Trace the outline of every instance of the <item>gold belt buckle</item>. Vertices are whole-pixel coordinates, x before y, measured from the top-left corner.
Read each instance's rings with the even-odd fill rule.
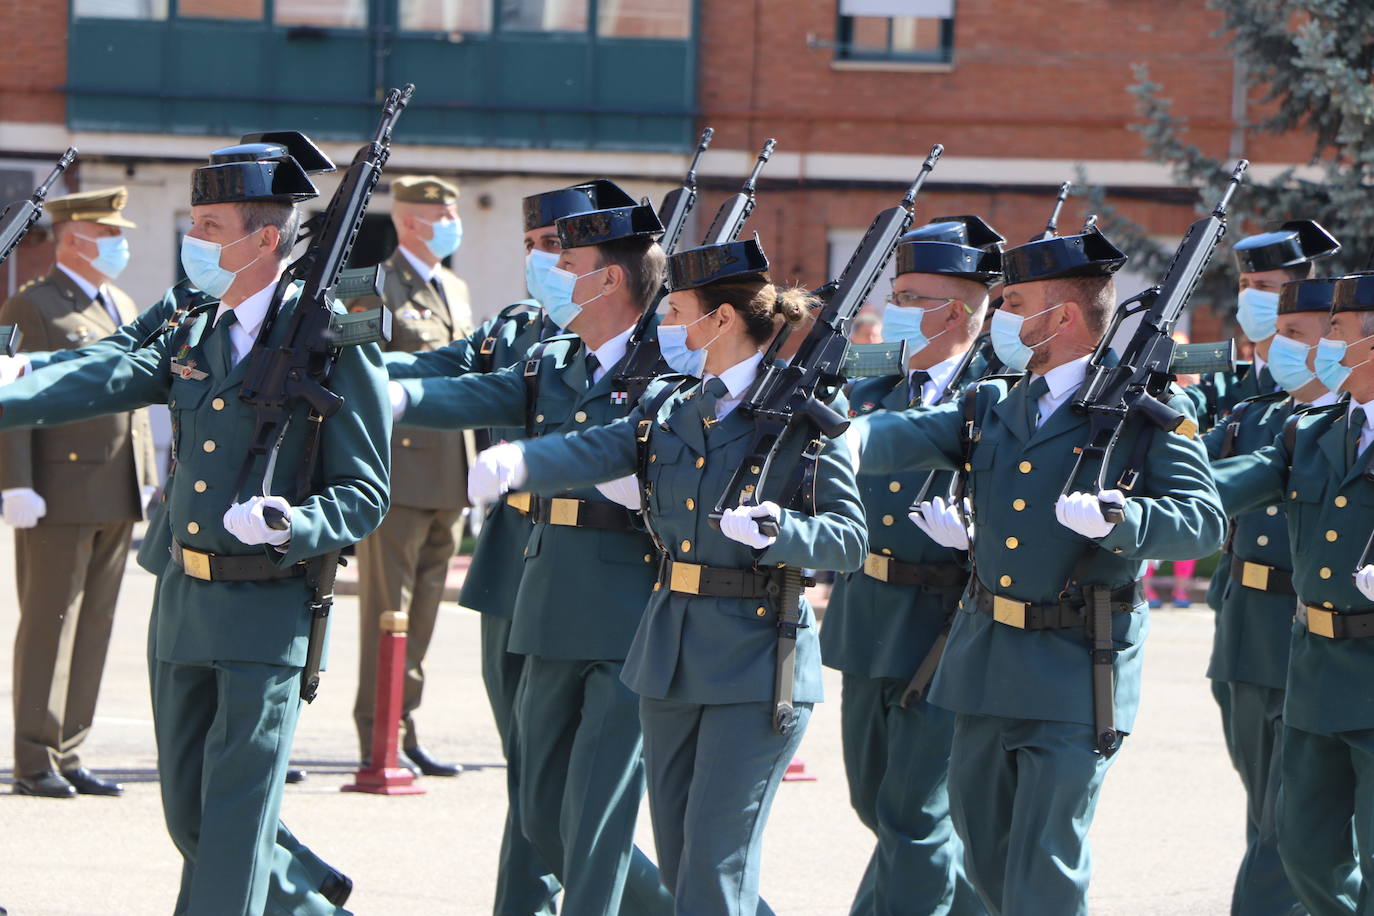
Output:
[[[182,565],[185,572],[190,577],[205,581],[212,581],[211,564],[211,554],[182,547],[181,552]]]
[[[890,558],[882,555],[869,553],[866,558],[864,564],[864,571],[866,575],[880,581],[887,582],[889,578]]]
[[[577,527],[578,523],[580,501],[574,498],[556,497],[551,500],[550,523],[556,525]]]
[[[1242,568],[1242,585],[1248,588],[1264,591],[1268,591],[1269,579],[1273,568],[1262,564],[1245,561]]]
[[[523,514],[527,515],[531,512],[532,498],[531,493],[525,492],[511,492],[506,495],[506,502],[510,506]]]
[[[1307,627],[1308,631],[1316,635],[1334,639],[1334,620],[1336,616],[1335,611],[1309,606],[1306,609]]]
[[[995,594],[993,602],[993,617],[997,622],[1021,629],[1026,629],[1027,607],[1026,603]]]
[[[692,595],[699,595],[702,570],[700,565],[673,561],[671,566],[670,583],[670,589],[675,592]]]

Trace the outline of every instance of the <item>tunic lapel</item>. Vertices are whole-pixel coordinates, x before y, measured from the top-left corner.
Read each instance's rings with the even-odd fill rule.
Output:
[[[1023,375],[1021,379],[1013,386],[1008,395],[994,406],[993,412],[1016,438],[1023,444],[1030,440],[1032,433],[1028,421],[1026,410],[1026,400],[1029,383],[1029,375]]]

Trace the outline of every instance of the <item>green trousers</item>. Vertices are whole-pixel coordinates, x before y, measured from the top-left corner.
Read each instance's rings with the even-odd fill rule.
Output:
[[[198,855],[199,845],[194,838],[200,830],[199,812],[192,808],[190,781],[199,778],[196,774],[176,771],[174,758],[163,756],[162,725],[178,713],[179,698],[172,696],[173,708],[158,710],[163,693],[160,687],[160,675],[176,672],[180,667],[156,661],[155,640],[157,621],[157,601],[156,596],[150,618],[147,656],[164,807],[164,816],[173,840],[184,858],[181,890],[176,913],[200,913],[188,901],[194,874],[194,862],[182,847],[183,841]],[[346,916],[350,911],[334,906],[319,893],[320,886],[337,871],[300,842],[278,818],[268,866],[266,900],[256,911],[281,916],[296,914],[303,916]],[[174,784],[178,787],[171,796],[181,800],[181,806],[174,812],[169,805],[169,788]],[[276,805],[280,805],[280,791],[278,787]],[[289,755],[290,740],[285,751]]]
[[[812,704],[797,704],[798,724],[787,736],[779,735],[771,726],[772,704],[765,702],[707,705],[641,698],[640,705],[651,814],[663,883],[673,891],[676,913],[751,916],[773,913],[759,897],[763,833],[772,803],[785,771],[801,742],[812,713]]]
[[[1277,807],[1282,765],[1282,719],[1284,690],[1241,682],[1230,682],[1228,746],[1247,795],[1246,851],[1235,882],[1231,910],[1232,916],[1301,916],[1305,911],[1299,903],[1286,875],[1279,854],[1277,836]]]
[[[609,914],[673,914],[673,900],[661,884],[658,869],[634,846],[633,835],[645,783],[637,696],[620,681],[622,661],[547,659],[530,655],[526,660],[517,703],[519,810],[522,831],[563,885],[562,916],[605,916]]]
[[[483,613],[480,621],[481,663],[483,679],[507,763],[506,775],[508,804],[499,857],[493,916],[552,916],[556,912],[554,902],[561,885],[543,862],[520,828],[519,753],[514,720],[519,686],[525,662],[524,656],[507,652],[511,620]]]
[[[1374,739],[1374,729],[1323,735],[1285,726],[1282,737],[1282,773],[1278,807],[1278,842],[1280,855],[1294,892],[1312,916],[1374,915],[1374,838]]]
[[[949,789],[952,819],[965,847],[965,872],[991,916],[1087,916],[1086,894],[1091,870],[1088,834],[1103,779],[1113,759],[1095,753],[1093,728],[1083,724],[958,714],[951,749]]]
[[[863,823],[877,835],[877,842],[850,911],[851,916],[902,916],[906,914],[976,916],[985,912],[963,872],[963,847],[950,819],[947,783],[955,714],[921,700],[905,709],[899,704],[907,683],[899,679],[862,677],[844,674],[841,706],[843,750],[851,803]]]

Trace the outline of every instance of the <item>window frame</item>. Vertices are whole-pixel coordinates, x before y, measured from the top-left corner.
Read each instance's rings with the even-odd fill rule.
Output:
[[[872,46],[853,44],[854,16],[841,14],[837,3],[836,21],[835,60],[837,64],[868,63],[925,64],[948,65],[953,63],[955,20],[953,16],[941,19],[940,46],[935,52],[896,50],[893,46],[894,17],[887,17],[887,45],[885,49]]]

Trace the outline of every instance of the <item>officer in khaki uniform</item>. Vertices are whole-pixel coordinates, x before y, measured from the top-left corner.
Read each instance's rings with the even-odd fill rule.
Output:
[[[144,410],[112,414],[50,429],[13,431],[0,435],[0,476],[6,521],[16,528],[16,574],[21,615],[14,651],[15,793],[67,799],[82,794],[119,795],[120,785],[100,779],[83,767],[76,749],[91,728],[119,591],[133,529],[157,483],[152,436]],[[128,193],[121,187],[57,197],[47,204],[57,241],[57,263],[47,275],[24,286],[0,308],[0,322],[19,326],[26,345],[46,350],[70,350],[104,337],[139,314],[132,299],[112,283],[128,262],[129,248],[121,230],[136,226],[122,215]]]
[[[457,776],[462,767],[434,759],[420,745],[413,715],[420,704],[424,684],[423,661],[431,640],[449,566],[457,548],[457,531],[466,507],[466,478],[473,434],[452,430],[398,427],[393,434],[391,507],[380,528],[358,545],[361,629],[358,690],[353,711],[363,759],[370,757],[379,619],[388,610],[408,611],[409,623],[403,714],[403,752],[420,772],[433,776]],[[467,285],[441,263],[461,243],[461,223],[457,214],[458,187],[433,176],[406,176],[391,182],[394,204],[392,218],[399,245],[386,263],[383,301],[393,314],[393,332],[387,350],[409,353],[433,351],[473,332]],[[353,311],[372,309],[380,304],[374,297],[352,303]]]

